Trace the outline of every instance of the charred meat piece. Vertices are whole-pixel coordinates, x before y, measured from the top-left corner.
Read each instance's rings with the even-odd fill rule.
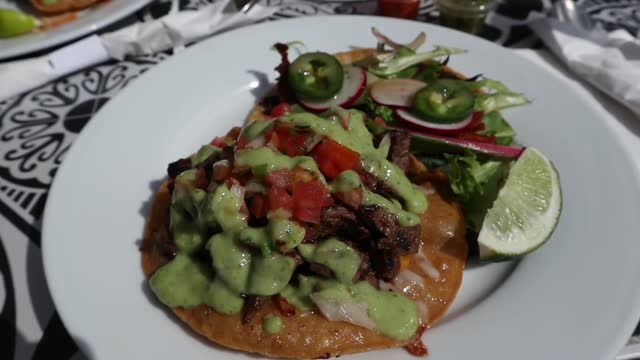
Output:
[[[391,142],[389,154],[389,160],[397,165],[403,172],[407,173],[410,163],[410,155],[409,151],[410,143],[411,139],[408,133],[396,131],[389,132],[390,136]]]
[[[251,322],[252,318],[256,315],[260,308],[269,297],[263,296],[255,296],[251,295],[246,298],[245,303],[243,309],[242,320],[242,324],[245,325]]]
[[[295,315],[296,308],[292,305],[287,302],[286,299],[279,295],[274,296],[276,306],[279,310],[282,316],[287,317],[289,317]]]
[[[384,251],[376,251],[371,255],[372,263],[373,270],[377,278],[381,279],[388,282],[392,281],[398,273],[400,269],[400,261],[399,256],[392,252],[382,250]]]
[[[319,225],[308,227],[306,232],[304,242],[311,243],[333,236],[338,236],[353,239],[361,239],[369,237],[370,233],[366,227],[362,225],[356,214],[342,205],[333,205],[322,210],[321,221]]]
[[[167,170],[168,177],[171,179],[175,179],[179,174],[192,168],[191,164],[191,160],[188,158],[183,158],[169,164]]]
[[[382,208],[378,206],[361,206],[358,211],[359,216],[369,229],[378,234],[383,235],[374,242],[375,248],[392,252],[397,255],[404,255],[416,253],[418,251],[420,243],[420,226],[418,225],[407,227],[399,225],[396,216],[387,212]]]
[[[309,271],[313,273],[314,274],[326,279],[329,279],[333,277],[333,273],[331,269],[328,267],[324,265],[316,263],[312,263],[310,264],[309,265]]]

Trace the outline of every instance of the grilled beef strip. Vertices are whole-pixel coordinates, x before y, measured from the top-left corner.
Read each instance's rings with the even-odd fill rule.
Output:
[[[394,163],[406,174],[409,168],[410,164],[410,155],[409,151],[411,139],[408,133],[396,131],[389,132],[391,143],[389,153],[389,160]]]
[[[242,320],[241,321],[243,325],[249,324],[255,315],[256,315],[260,308],[265,302],[269,298],[266,296],[257,296],[251,295],[246,298],[243,308]]]

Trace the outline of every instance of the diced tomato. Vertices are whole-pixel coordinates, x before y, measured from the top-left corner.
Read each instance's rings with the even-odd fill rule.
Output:
[[[297,166],[293,168],[291,175],[291,183],[302,182],[308,182],[312,180],[313,180],[313,175],[308,171],[300,167]]]
[[[209,181],[207,177],[206,173],[203,168],[198,168],[196,174],[195,180],[194,183],[194,187],[199,189],[206,190],[209,184]]]
[[[246,146],[248,142],[244,136],[239,136],[237,140],[236,147],[237,150],[244,149]]]
[[[256,195],[251,198],[251,205],[250,209],[251,213],[255,218],[260,219],[265,217],[266,213],[266,200],[265,196],[261,195]]]
[[[318,224],[320,223],[322,207],[326,206],[325,204],[328,191],[324,184],[317,180],[314,180],[304,183],[299,182],[292,185],[292,194],[294,206],[293,216],[301,221]]]
[[[267,207],[269,211],[280,209],[283,209],[293,213],[294,203],[292,196],[284,189],[276,187],[272,187],[269,191],[267,197]]]
[[[487,143],[496,144],[496,139],[495,135],[482,135],[471,132],[467,132],[469,133],[463,133],[458,135],[457,138],[476,142]]]
[[[355,208],[359,207],[362,203],[363,193],[362,189],[354,189],[347,192],[336,193],[335,196],[350,207]]]
[[[289,170],[285,169],[279,169],[281,170],[276,170],[268,172],[265,178],[265,183],[271,187],[287,188],[290,183],[290,174]]]
[[[215,137],[210,143],[212,146],[220,148],[224,148],[225,144],[224,139],[225,141],[225,137]]]
[[[274,117],[278,117],[289,114],[293,111],[292,110],[291,105],[285,102],[281,102],[272,109],[270,113],[270,116]]]
[[[280,126],[275,129],[275,133],[279,139],[279,143],[276,147],[280,150],[286,155],[291,157],[303,155],[305,153],[308,134],[301,132],[294,130],[296,129],[289,128],[282,126]]]
[[[335,178],[337,175],[344,171],[353,169],[359,164],[360,154],[352,150],[329,138],[325,138],[312,151],[314,160],[316,161],[321,172],[327,177],[331,179]]]

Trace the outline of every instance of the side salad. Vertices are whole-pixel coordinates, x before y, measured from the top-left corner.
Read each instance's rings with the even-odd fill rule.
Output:
[[[309,111],[322,114],[335,107],[358,109],[367,115],[366,126],[381,139],[385,133],[396,131],[407,134],[411,137],[410,158],[426,167],[433,178],[444,179],[454,199],[462,205],[471,240],[478,242],[480,255],[484,260],[503,260],[523,255],[537,248],[549,237],[556,225],[561,212],[561,194],[558,175],[550,161],[536,149],[522,147],[516,143],[514,130],[500,112],[505,109],[529,104],[530,100],[523,94],[511,89],[501,82],[479,74],[468,78],[449,67],[451,57],[467,51],[453,47],[437,46],[426,52],[418,51],[427,38],[423,32],[408,44],[399,44],[373,28],[372,32],[377,41],[376,48],[332,55],[324,52],[305,52],[289,63],[288,49],[299,46],[300,42],[274,45],[283,59],[277,69],[280,74],[277,94],[264,100],[265,111],[272,116]]]

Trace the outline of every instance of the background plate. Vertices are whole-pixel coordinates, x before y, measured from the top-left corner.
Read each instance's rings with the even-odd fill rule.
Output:
[[[375,25],[393,39],[409,42],[419,31],[427,32],[428,45],[441,44],[468,49],[469,53],[452,57],[450,65],[469,76],[479,73],[501,80],[534,100],[532,105],[504,112],[518,133],[518,141],[526,145],[533,144],[553,161],[560,173],[564,199],[563,216],[548,244],[519,262],[476,266],[466,270],[461,292],[445,320],[424,335],[433,360],[458,359],[611,359],[627,340],[639,316],[640,248],[635,227],[640,212],[638,178],[625,152],[591,106],[554,75],[526,59],[496,45],[462,33],[422,23],[383,18],[338,16],[305,18],[267,23],[223,34],[202,43],[152,69],[106,105],[87,126],[62,165],[49,195],[43,226],[43,252],[45,269],[53,299],[67,328],[89,356],[102,359],[139,358],[241,359],[250,356],[209,345],[183,327],[150,295],[140,268],[139,244],[150,200],[164,176],[167,163],[196,150],[199,145],[243,122],[254,102],[272,85],[279,57],[269,49],[274,42],[303,41],[309,50],[340,51],[355,46],[364,47],[376,45],[369,28]],[[402,350],[389,350],[350,357],[367,360],[413,358]]]
[[[0,60],[48,48],[80,37],[95,31],[116,21],[134,12],[152,0],[112,0],[81,12],[80,17],[69,23],[51,30],[43,32],[38,32],[7,39],[0,39]],[[0,8],[10,8],[14,9],[19,8],[14,1],[0,0]],[[29,9],[26,5],[22,8]]]

